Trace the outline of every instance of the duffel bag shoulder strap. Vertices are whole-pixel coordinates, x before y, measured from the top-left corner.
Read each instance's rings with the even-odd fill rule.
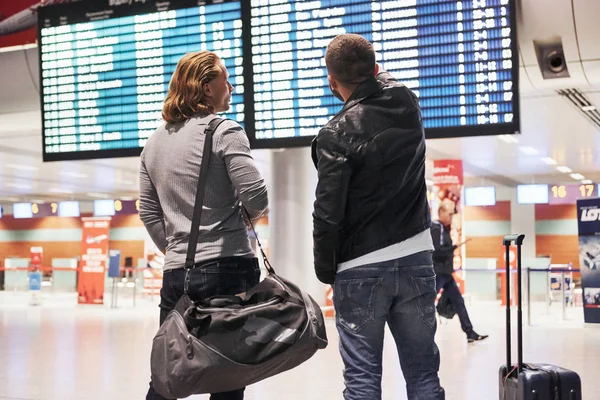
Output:
[[[208,170],[211,155],[212,151],[213,135],[219,125],[226,120],[219,117],[215,117],[210,122],[205,130],[205,137],[200,170],[199,174],[192,220],[191,228],[186,257],[185,268],[189,270],[195,265],[195,258],[202,212],[204,195],[206,187]],[[189,273],[186,273],[186,277],[184,287],[184,293],[187,295],[189,283]]]

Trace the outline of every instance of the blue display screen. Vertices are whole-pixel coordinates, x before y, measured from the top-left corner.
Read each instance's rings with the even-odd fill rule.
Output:
[[[324,59],[326,48],[332,38],[341,33],[358,33],[373,43],[379,65],[416,93],[420,100],[425,133],[428,138],[516,133],[519,129],[518,96],[518,62],[515,30],[514,0],[401,0],[379,1],[351,0],[251,0],[247,1],[149,0],[97,0],[71,2],[40,7],[38,20],[44,161],[139,155],[147,139],[162,122],[161,110],[171,76],[180,58],[188,52],[206,49],[217,52],[223,59],[235,88],[230,110],[223,116],[236,120],[246,128],[253,147],[281,147],[305,145],[344,105],[330,93]]]
[[[517,186],[517,204],[548,204],[549,200],[549,193],[547,184],[525,184]]]
[[[64,201],[58,203],[58,217],[80,217],[80,205],[78,201]]]
[[[257,141],[284,137],[312,136],[342,108],[342,103],[329,92],[324,56],[327,44],[335,36],[342,33],[358,33],[373,43],[380,66],[419,95],[425,132],[438,128],[455,128],[481,126],[481,135],[489,125],[505,125],[509,134],[515,119],[517,90],[514,73],[516,64],[513,39],[511,7],[508,0],[482,0],[460,1],[429,0],[375,1],[353,0],[306,1],[252,0],[252,48],[254,71],[254,98]]]
[[[32,203],[14,203],[13,206],[13,217],[16,218],[33,218]]]
[[[492,206],[496,204],[496,198],[495,187],[465,187],[465,206]]]
[[[150,134],[162,123],[161,111],[171,76],[180,58],[186,53],[206,49],[219,53],[229,71],[231,83],[238,87],[237,93],[233,95],[230,112],[224,116],[244,124],[242,51],[242,23],[239,1],[200,5],[195,1],[147,2],[152,4],[114,6],[112,1],[100,1],[94,6],[107,8],[93,13],[77,13],[59,4],[56,9],[70,15],[70,19],[85,18],[89,20],[72,24],[62,24],[61,13],[45,13],[40,19],[40,46],[44,142],[44,155],[46,160],[65,159],[58,154],[72,154],[71,158],[78,158],[77,153],[97,153],[90,156],[138,155]],[[84,3],[68,5],[77,9],[91,6]],[[134,151],[118,154],[110,150],[132,149]],[[152,6],[155,12],[137,13]],[[97,14],[98,20],[91,20],[90,14]],[[112,17],[118,13],[132,15]]]
[[[115,216],[115,209],[114,200],[110,199],[103,200],[94,200],[94,216]]]

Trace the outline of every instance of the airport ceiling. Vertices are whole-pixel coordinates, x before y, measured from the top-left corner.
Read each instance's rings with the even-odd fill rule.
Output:
[[[518,29],[520,53],[520,98],[521,134],[501,137],[478,137],[428,140],[429,176],[432,172],[431,159],[463,159],[467,185],[505,184],[510,186],[520,183],[550,183],[575,182],[570,173],[580,173],[587,179],[600,183],[600,128],[586,117],[586,112],[558,94],[558,90],[577,89],[585,96],[588,112],[600,105],[600,30],[595,17],[600,14],[600,3],[596,0],[579,0],[572,2],[548,0],[543,14],[535,10],[536,0],[518,1],[519,13]],[[137,197],[139,158],[128,158],[42,163],[41,120],[38,87],[37,47],[25,47],[0,52],[0,202],[11,202],[21,200],[75,199],[82,200],[106,197]],[[570,78],[543,80],[533,42],[557,37],[561,38]],[[261,169],[268,169],[268,157],[261,151],[255,155]],[[556,167],[567,167],[573,172],[562,172]]]

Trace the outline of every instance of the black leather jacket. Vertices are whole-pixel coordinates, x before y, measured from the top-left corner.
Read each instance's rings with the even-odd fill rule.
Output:
[[[430,227],[430,216],[426,193],[425,172],[425,141],[419,105],[415,94],[384,71],[359,86],[347,101],[342,109],[319,133],[312,143],[312,157],[318,172],[318,181],[313,215],[314,265],[318,279],[325,283],[333,283],[338,263],[350,260],[405,240],[425,230]]]
[[[431,234],[434,247],[433,258],[434,269],[437,275],[451,275],[454,271],[453,262],[454,258],[453,254],[457,247],[456,245],[453,245],[450,234],[449,227],[444,226],[440,221],[434,221],[431,226]]]

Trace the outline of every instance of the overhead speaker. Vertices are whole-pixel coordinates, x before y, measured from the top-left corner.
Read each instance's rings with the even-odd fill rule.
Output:
[[[534,45],[540,70],[544,79],[553,79],[570,77],[567,63],[565,58],[561,37],[554,37],[548,40],[534,40]]]

